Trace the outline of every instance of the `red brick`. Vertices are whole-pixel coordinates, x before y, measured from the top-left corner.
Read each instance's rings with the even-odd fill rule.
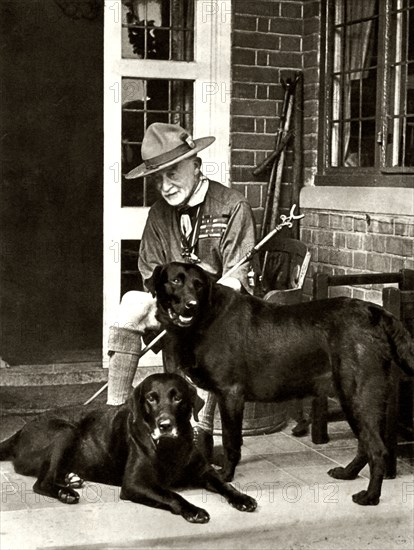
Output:
[[[261,203],[261,189],[262,185],[258,184],[251,183],[246,186],[246,190],[247,198],[252,207],[256,208],[262,206]]]
[[[233,64],[244,65],[256,65],[256,54],[255,50],[249,49],[233,48],[232,51],[233,56],[232,60]]]
[[[268,66],[269,64],[269,54],[265,51],[257,51],[257,65],[262,66]]]
[[[265,115],[270,116],[274,114],[274,103],[269,101],[265,101],[259,100],[256,101],[252,100],[241,100],[235,99],[233,102],[233,115],[242,115],[246,116],[250,115],[254,116],[258,116]]]
[[[331,298],[336,297],[342,296],[351,297],[352,295],[352,291],[351,287],[331,287],[329,290],[329,294]]]
[[[257,21],[257,31],[260,32],[269,32],[270,26],[270,20],[271,19],[259,17]]]
[[[316,18],[307,19],[307,20],[303,22],[303,32],[304,36],[312,34],[319,33],[320,31],[320,22],[319,18],[314,17]]]
[[[241,183],[244,182],[250,182],[254,181],[254,177],[252,174],[252,167],[240,166],[234,166],[232,172],[232,178],[236,181]]]
[[[302,36],[303,23],[301,19],[298,20],[294,19],[289,19],[276,17],[271,20],[270,25],[270,31],[281,34],[293,35],[297,35]]]
[[[284,96],[284,91],[282,86],[278,84],[279,85],[269,85],[268,90],[269,88],[269,99],[279,100],[282,101]]]
[[[346,240],[346,233],[334,232],[334,246],[337,248],[345,248]]]
[[[367,228],[367,224],[365,220],[361,219],[355,219],[354,222],[354,230],[357,232],[361,232],[365,233]]]
[[[375,303],[379,305],[382,305],[382,291],[368,290],[365,294],[365,300],[371,302]]]
[[[345,216],[343,219],[343,226],[344,230],[351,231],[352,231],[354,226],[354,222],[353,218],[349,216]]]
[[[342,266],[351,267],[353,264],[352,252],[343,250],[339,250],[331,249],[329,253],[329,259],[331,264]]]
[[[313,34],[309,34],[303,37],[302,42],[302,51],[306,52],[307,51],[316,51],[316,53],[319,49],[320,37],[319,33],[315,33]],[[306,21],[305,20],[304,25],[306,25]]]
[[[398,255],[402,256],[413,257],[414,253],[413,246],[413,239],[406,239],[399,237],[385,237],[385,251],[390,254]]]
[[[319,83],[319,69],[318,67],[308,68],[304,67],[304,81],[308,83]]]
[[[238,165],[243,165],[254,166],[254,153],[250,151],[234,151],[233,149],[231,156],[231,161],[233,166]]]
[[[353,233],[351,233],[346,235],[346,244],[347,248],[356,250],[360,250],[361,248],[361,235]]]
[[[375,220],[374,218],[368,226],[368,231],[375,233],[389,234],[393,234],[393,230],[392,223],[388,221],[384,220]]]
[[[309,0],[303,3],[303,18],[306,19],[312,17],[318,17],[320,14],[320,7],[321,3],[320,0],[316,0],[310,1]]]
[[[244,67],[235,66],[233,72],[233,77],[234,81],[243,82],[270,83],[279,82],[280,80],[280,72],[278,68],[268,67],[250,67],[247,69]]]
[[[304,96],[307,101],[311,100],[315,100],[319,99],[319,93],[320,91],[319,84],[314,83],[312,84],[308,84],[304,86]]]
[[[256,118],[255,121],[255,133],[265,133],[265,120],[261,118]]]
[[[253,32],[255,33],[235,31],[233,34],[233,45],[248,48],[269,50],[270,51],[279,49],[280,42],[278,38],[271,35],[267,33],[261,33]]]
[[[269,56],[269,62],[270,66],[285,68],[287,67],[292,68],[302,68],[302,54],[295,52],[289,52],[279,51],[277,52],[271,52]]]
[[[280,49],[283,51],[291,51],[301,52],[302,41],[301,37],[293,36],[281,36],[280,39]]]
[[[319,122],[317,117],[305,117],[304,119],[303,126],[305,136],[306,134],[317,133],[318,131],[319,126]]]
[[[280,121],[279,117],[274,117],[270,118],[266,118],[265,121],[265,132],[268,133],[275,135],[276,134],[279,127]]]
[[[389,272],[391,263],[390,258],[386,256],[377,254],[369,254],[367,258],[367,269],[371,271],[378,272]]]
[[[239,149],[255,150],[260,149],[264,150],[271,151],[273,146],[274,141],[271,135],[262,134],[264,135],[248,134],[234,134],[232,137],[232,143],[234,148]]]
[[[353,266],[355,269],[362,270],[366,270],[367,266],[367,254],[364,252],[354,252],[353,255]]]
[[[332,231],[315,231],[314,234],[314,240],[315,244],[325,246],[333,246],[334,237]]]
[[[236,15],[235,14],[234,21],[234,29],[237,30],[252,31],[256,31],[256,17],[250,17],[243,15],[244,16]]]
[[[235,14],[246,15],[248,14],[253,15],[262,15],[272,17],[279,15],[280,8],[279,6],[279,2],[271,2],[255,0],[254,2],[243,0],[235,0],[233,9]]]
[[[256,87],[256,98],[259,99],[268,99],[268,86],[266,85],[259,85],[259,83]]]
[[[281,2],[281,15],[282,17],[293,18],[302,18],[302,3],[294,2],[286,2],[288,3],[283,2],[282,4]]]
[[[414,225],[407,220],[405,221],[398,221],[394,220],[394,229],[395,235],[398,235],[410,237],[414,237]]]
[[[329,228],[329,214],[323,213],[318,213],[317,215],[318,217],[317,226],[321,228]]]
[[[255,119],[251,117],[244,117],[232,116],[231,131],[234,132],[255,132]]]
[[[393,272],[397,272],[404,268],[405,268],[405,263],[403,259],[398,257],[393,256],[392,258],[391,256],[391,271]]]
[[[343,216],[335,214],[330,214],[329,219],[329,226],[333,229],[342,229],[343,225],[342,220],[343,222]]]
[[[365,290],[360,289],[353,287],[352,288],[352,295],[351,297],[356,299],[365,300],[365,294],[366,294]]]
[[[234,83],[233,86],[232,93],[232,97],[235,98],[242,98],[247,99],[256,97],[256,87],[255,85],[239,83]]]

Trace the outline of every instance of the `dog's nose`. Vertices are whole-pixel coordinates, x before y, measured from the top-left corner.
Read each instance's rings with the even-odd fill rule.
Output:
[[[190,300],[185,303],[186,310],[187,309],[191,309],[196,307],[198,303],[196,300]]]
[[[163,419],[158,422],[158,427],[161,433],[167,433],[172,431],[172,423],[170,419]]]

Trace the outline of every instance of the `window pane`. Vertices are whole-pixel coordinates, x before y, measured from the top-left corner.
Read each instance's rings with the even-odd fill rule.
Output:
[[[388,166],[414,166],[414,48],[413,44],[414,38],[414,9],[413,2],[406,2],[402,0],[394,0],[391,15],[392,26],[391,30],[392,42],[390,46],[391,62],[389,67],[391,79],[390,99],[388,109],[388,140],[386,157]]]
[[[189,61],[194,60],[194,0],[122,0],[122,58],[128,58]]]
[[[378,0],[349,0],[335,2],[334,22],[333,29],[334,34],[332,68],[332,103],[330,128],[331,132],[331,165],[351,167],[374,166],[376,147],[375,132],[377,71],[378,27]]]
[[[126,174],[142,162],[141,153],[141,145],[145,129],[154,122],[177,123],[192,133],[193,119],[193,81],[183,80],[164,80],[158,79],[150,80],[134,78],[122,78],[122,175]],[[149,206],[154,203],[157,197],[154,187],[145,179],[126,180],[123,175],[122,180],[122,206]]]

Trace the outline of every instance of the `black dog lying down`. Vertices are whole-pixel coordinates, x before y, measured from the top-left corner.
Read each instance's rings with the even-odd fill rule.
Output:
[[[209,515],[204,509],[194,506],[169,488],[190,485],[200,486],[219,493],[225,497],[231,505],[241,511],[254,511],[257,505],[254,499],[239,492],[229,484],[223,483],[217,473],[194,447],[190,418],[196,395],[195,389],[177,374],[155,374],[146,378],[134,391],[127,403],[121,406],[80,407],[45,413],[30,422],[12,437],[0,444],[0,460],[12,459],[16,472],[24,475],[39,476],[32,489],[37,493],[53,497],[67,503],[77,503],[80,495],[73,489],[82,485],[82,479],[122,486],[120,498],[167,510],[183,516],[188,522],[205,523],[209,521]]]
[[[353,500],[360,505],[378,504],[385,470],[387,450],[384,440],[384,427],[387,408],[392,405],[395,363],[410,375],[414,375],[414,344],[409,334],[398,320],[381,308],[371,303],[345,298],[330,299],[287,306],[278,306],[248,295],[242,295],[222,285],[217,285],[196,265],[172,263],[155,269],[152,279],[153,290],[157,298],[157,317],[167,331],[174,362],[200,387],[213,392],[217,395],[222,423],[224,454],[223,479],[230,480],[240,459],[242,418],[245,401],[279,401],[311,395],[322,396],[329,392],[332,380],[349,423],[359,442],[357,456],[345,468],[337,467],[328,472],[333,478],[353,480],[368,462],[370,469],[369,489],[353,495]]]

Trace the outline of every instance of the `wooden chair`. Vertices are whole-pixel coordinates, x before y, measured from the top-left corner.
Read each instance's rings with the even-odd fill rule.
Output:
[[[310,262],[311,254],[306,244],[299,240],[290,238],[284,238],[277,235],[265,244],[262,250],[263,260],[263,264],[261,280],[262,296],[264,300],[281,305],[291,304],[300,302],[302,298],[303,286]]]

